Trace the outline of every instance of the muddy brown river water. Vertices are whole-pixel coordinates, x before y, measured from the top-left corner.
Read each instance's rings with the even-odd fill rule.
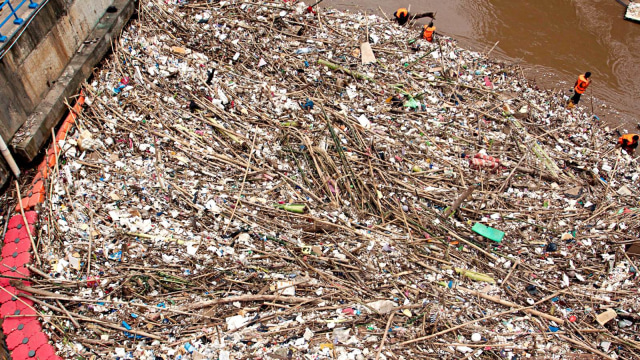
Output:
[[[623,20],[625,8],[618,0],[433,0],[403,1],[365,0],[361,1],[325,0],[321,6],[363,11],[380,14],[380,8],[390,17],[397,8],[411,6],[411,13],[430,11],[437,12],[436,25],[439,31],[457,39],[463,47],[478,51],[487,51],[499,41],[491,56],[513,61],[521,62],[527,77],[533,79],[546,88],[570,89],[578,75],[591,70],[593,82],[582,103],[590,107],[590,96],[594,97],[595,113],[611,123],[622,123],[627,130],[634,130],[640,121],[640,24]],[[604,103],[614,110],[609,112],[600,106]]]

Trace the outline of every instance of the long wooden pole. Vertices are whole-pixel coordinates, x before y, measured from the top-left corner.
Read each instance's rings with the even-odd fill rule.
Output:
[[[38,254],[38,250],[36,246],[32,235],[30,229],[29,224],[26,217],[22,203],[22,198],[21,196],[20,189],[17,179],[15,183],[15,184],[17,192],[20,211],[25,225],[27,233],[31,242],[34,255],[36,258],[39,265],[41,265],[41,261]]]
[[[395,315],[395,313],[391,313],[387,322],[384,333],[383,337],[380,344],[376,355],[375,360],[378,360],[380,356],[385,343],[389,331],[388,331]]]
[[[475,296],[477,296],[495,303],[514,308],[521,308],[520,305],[492,296],[473,290],[462,287],[458,287],[457,289]],[[533,309],[523,308],[523,312],[540,317],[548,320],[553,321],[560,325],[564,324],[564,320],[560,318],[538,311]]]
[[[446,218],[458,209],[462,203],[463,202],[475,191],[476,187],[475,185],[472,185],[462,193],[449,209],[445,210],[444,217]]]

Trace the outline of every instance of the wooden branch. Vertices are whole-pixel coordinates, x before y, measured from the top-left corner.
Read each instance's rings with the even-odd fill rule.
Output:
[[[477,296],[495,303],[514,308],[521,308],[520,306],[514,303],[492,296],[473,290],[468,289],[463,287],[458,287],[457,289],[475,296]],[[523,309],[522,311],[526,313],[540,317],[554,322],[560,325],[564,324],[564,320],[560,318],[532,309]]]
[[[396,344],[399,346],[402,346],[431,339],[431,338],[438,337],[445,334],[467,326],[472,324],[492,318],[496,318],[496,317],[519,311],[526,308],[518,308],[496,314],[492,314],[481,318],[475,319],[457,326],[448,329],[426,336],[410,340]]]
[[[378,360],[382,351],[383,348],[389,331],[388,331],[395,315],[395,313],[391,313],[387,322],[384,333],[383,337],[380,344],[376,355],[375,360]]]
[[[26,228],[27,233],[31,242],[32,248],[32,253],[34,254],[37,261],[40,266],[41,262],[38,252],[39,253],[32,235],[28,221],[26,217],[22,203],[22,199],[18,182],[18,180],[16,180],[15,184],[17,192],[19,208]]]
[[[562,335],[558,335],[560,338],[573,344],[586,350],[596,354],[603,357],[604,358],[608,359],[613,360],[613,358],[602,352],[596,349],[590,347],[582,342],[577,341],[566,336]]]
[[[412,16],[412,20],[420,19],[422,18],[429,17],[435,20],[435,12],[423,12],[425,13],[420,13]]]
[[[67,312],[60,308],[54,305],[45,302],[24,293],[20,293],[19,296],[24,297],[50,309],[57,311],[61,313],[74,316],[78,319],[83,321],[97,323],[104,326],[109,327],[116,330],[125,331],[134,334],[158,340],[164,341],[166,339],[157,335],[149,333],[134,329],[127,329],[121,326],[102,320],[96,319],[71,312]]]
[[[323,65],[328,67],[333,70],[338,71],[338,70],[343,72],[354,77],[362,80],[366,80],[371,82],[375,82],[374,79],[368,76],[355,71],[350,70],[341,66],[319,58],[318,63],[321,65]]]
[[[243,295],[239,296],[231,297],[217,299],[193,304],[184,307],[184,309],[194,310],[203,308],[215,305],[236,302],[272,301],[278,301],[288,303],[304,303],[317,302],[317,299],[285,296],[271,295]]]
[[[444,216],[446,218],[448,217],[459,208],[462,203],[463,202],[475,191],[476,187],[475,185],[471,186],[462,193],[453,204],[450,208],[445,211]]]

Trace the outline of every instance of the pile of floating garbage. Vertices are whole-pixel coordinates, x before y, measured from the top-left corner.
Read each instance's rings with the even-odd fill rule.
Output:
[[[62,358],[179,359],[269,359],[564,358],[588,353],[605,359],[638,357],[638,278],[632,249],[639,232],[637,186],[640,173],[634,157],[613,147],[618,136],[586,108],[565,109],[568,92],[542,90],[524,78],[519,67],[491,60],[485,55],[459,48],[451,38],[438,35],[432,44],[421,39],[418,29],[400,26],[382,16],[347,13],[284,1],[141,1],[139,17],[127,27],[85,90],[86,106],[66,140],[59,141],[61,157],[49,177],[37,247],[42,263],[30,284],[49,333]]]

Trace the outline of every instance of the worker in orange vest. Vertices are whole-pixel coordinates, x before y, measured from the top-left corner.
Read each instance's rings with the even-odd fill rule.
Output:
[[[409,20],[409,15],[410,17],[408,10],[405,8],[399,8],[394,14],[395,20],[397,21],[399,25],[405,25]]]
[[[425,25],[423,29],[423,35],[422,33],[423,39],[424,39],[430,42],[433,42],[434,36],[435,30],[436,32],[436,28],[433,23],[434,22],[430,22],[429,25]]]
[[[627,153],[631,155],[634,154],[635,150],[638,146],[639,138],[640,140],[640,135],[636,134],[625,134],[620,137],[617,144],[616,148],[620,148],[624,149]]]
[[[572,108],[579,103],[581,96],[587,89],[591,82],[590,78],[591,74],[589,71],[584,74],[580,75],[574,86],[574,94],[570,100],[568,106],[570,108]]]

